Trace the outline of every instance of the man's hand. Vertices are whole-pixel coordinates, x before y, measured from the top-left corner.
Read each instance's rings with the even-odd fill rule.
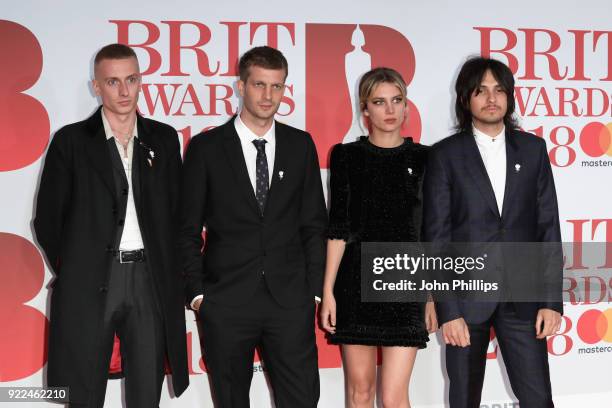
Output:
[[[561,317],[560,313],[550,309],[543,308],[538,310],[535,326],[536,334],[536,339],[545,339],[546,337],[556,333],[559,331],[561,322]]]
[[[445,343],[455,346],[466,347],[470,345],[470,336],[468,327],[463,318],[458,318],[447,322],[442,325],[442,330],[443,336]]]

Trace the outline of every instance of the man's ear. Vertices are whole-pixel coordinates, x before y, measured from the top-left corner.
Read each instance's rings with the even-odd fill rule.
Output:
[[[237,82],[237,86],[238,92],[239,92],[241,97],[244,97],[244,90],[246,85],[245,82],[240,79]]]
[[[97,96],[100,96],[101,93],[100,86],[99,82],[95,79],[92,79],[91,84],[92,88],[94,92]]]

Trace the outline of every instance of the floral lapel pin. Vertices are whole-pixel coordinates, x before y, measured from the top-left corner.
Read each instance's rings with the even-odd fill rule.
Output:
[[[147,162],[150,168],[151,167],[153,166],[153,161],[155,158],[155,152],[147,145],[141,141],[139,141],[140,146],[146,151],[147,158]]]
[[[515,172],[517,173],[520,172],[521,168],[521,165],[517,163],[516,163],[514,167],[515,168]]]
[[[407,168],[408,174],[411,175],[413,174],[413,172],[412,168]]]
[[[282,180],[284,176],[284,171],[282,170],[278,172],[279,179]]]

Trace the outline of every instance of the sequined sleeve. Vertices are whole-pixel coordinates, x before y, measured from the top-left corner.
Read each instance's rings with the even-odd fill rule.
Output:
[[[350,231],[349,207],[350,193],[349,185],[348,164],[346,151],[346,147],[341,144],[336,144],[332,150],[330,160],[330,212],[328,234],[328,238],[348,240]]]

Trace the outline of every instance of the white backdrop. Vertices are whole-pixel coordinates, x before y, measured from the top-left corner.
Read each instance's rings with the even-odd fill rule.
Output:
[[[428,145],[450,134],[452,125],[453,85],[459,66],[469,55],[488,54],[511,64],[517,79],[517,109],[524,129],[538,133],[547,141],[557,186],[564,241],[612,242],[611,191],[609,187],[612,165],[612,35],[608,0],[540,2],[518,0],[504,5],[475,0],[466,5],[446,0],[418,6],[402,1],[373,2],[312,0],[306,3],[233,1],[131,2],[112,0],[96,3],[72,1],[52,2],[26,0],[3,6],[0,19],[0,186],[3,192],[0,220],[0,264],[3,286],[0,291],[0,386],[42,385],[44,376],[43,344],[50,273],[32,244],[32,210],[42,160],[50,135],[64,125],[88,117],[98,104],[89,87],[93,55],[104,44],[120,41],[135,46],[145,75],[139,107],[143,114],[177,127],[183,144],[201,129],[223,123],[237,108],[235,58],[254,45],[276,45],[289,59],[288,92],[277,119],[311,132],[317,144],[325,183],[328,148],[355,133],[352,103],[357,77],[373,65],[390,65],[405,74],[412,111],[408,133]],[[567,304],[562,334],[548,340],[554,398],[558,407],[609,407],[612,394],[609,377],[612,360],[612,310],[608,302],[612,294],[611,281],[589,299],[578,299],[575,305]],[[440,338],[433,335],[427,349],[419,352],[411,385],[411,400],[414,407],[443,406],[447,389]],[[162,407],[212,406],[206,375],[203,370],[194,313],[186,312],[192,374],[190,387],[180,399],[172,399],[165,385],[162,395]],[[344,405],[344,381],[337,348],[328,346],[319,331],[321,407],[336,407]],[[493,339],[483,395],[483,407],[517,407]],[[271,406],[265,379],[256,361],[251,395],[254,407]],[[108,388],[106,406],[119,406],[121,381],[111,381]],[[588,353],[583,348],[602,346],[601,352]],[[586,266],[586,274],[604,262]]]

